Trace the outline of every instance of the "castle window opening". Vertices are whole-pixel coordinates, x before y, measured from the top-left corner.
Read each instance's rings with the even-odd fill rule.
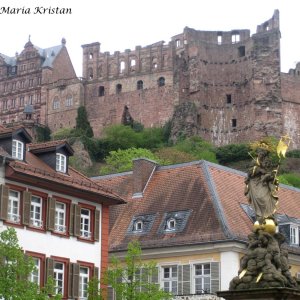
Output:
[[[19,99],[19,106],[24,106],[24,98],[22,95]]]
[[[29,95],[29,104],[32,105],[33,103],[33,95]]]
[[[238,56],[240,57],[244,57],[245,55],[245,46],[241,46],[239,47],[238,48]]]
[[[135,71],[136,61],[135,59],[131,59],[130,64],[130,71]]]
[[[179,39],[178,39],[175,41],[177,49],[179,46],[180,48],[181,43]]]
[[[104,86],[100,86],[98,90],[98,96],[101,97],[105,95],[105,90]]]
[[[218,33],[217,40],[218,45],[221,45],[222,43],[222,33]]]
[[[72,106],[73,104],[73,98],[70,94],[66,99],[65,106],[68,107]]]
[[[232,127],[235,128],[237,127],[237,119],[232,119]]]
[[[160,77],[158,80],[158,86],[161,87],[165,85],[165,78],[164,77]]]
[[[93,53],[91,51],[89,54],[89,58],[90,60],[93,59]]]
[[[90,67],[88,71],[89,77],[89,79],[93,79],[93,69],[91,68]]]
[[[144,81],[140,80],[138,81],[137,82],[137,90],[142,90],[143,88],[143,82]]]
[[[264,23],[263,27],[264,31],[269,31],[270,27],[269,29],[269,23],[267,22],[265,23]]]
[[[120,63],[120,73],[124,73],[125,69],[125,63],[126,62],[122,61]]]
[[[16,104],[16,99],[12,99],[11,102],[11,107],[14,108],[15,108]]]
[[[122,90],[122,84],[117,84],[116,87],[116,94],[120,94]]]
[[[58,97],[54,98],[53,103],[53,109],[59,109],[60,107],[60,103],[58,98],[56,98]]]
[[[232,44],[234,44],[240,42],[240,34],[237,32],[232,32]]]
[[[226,102],[227,104],[231,104],[232,102],[232,98],[231,94],[226,94]]]
[[[4,99],[3,103],[2,107],[3,105],[3,110],[7,110],[8,106],[8,102],[9,101],[5,100]]]

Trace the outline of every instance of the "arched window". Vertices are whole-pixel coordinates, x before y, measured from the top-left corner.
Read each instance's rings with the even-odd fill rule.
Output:
[[[164,77],[160,77],[158,80],[158,86],[161,87],[165,85],[165,78]]]
[[[122,90],[122,84],[117,84],[116,87],[116,94],[120,94]]]
[[[98,95],[100,97],[104,96],[105,94],[105,90],[104,86],[99,86]]]
[[[134,224],[134,231],[139,232],[143,231],[143,221],[141,220],[137,220]]]
[[[53,101],[53,109],[59,109],[60,107],[60,102],[58,98],[56,96]]]
[[[167,220],[166,226],[166,230],[175,230],[176,228],[176,222],[175,218],[171,218]]]
[[[136,61],[133,57],[130,61],[130,71],[135,71],[136,63]]]
[[[143,82],[144,81],[140,80],[138,81],[137,82],[137,90],[142,90],[143,88]]]
[[[125,63],[126,62],[122,61],[120,63],[120,74],[123,73],[124,73],[125,69]]]

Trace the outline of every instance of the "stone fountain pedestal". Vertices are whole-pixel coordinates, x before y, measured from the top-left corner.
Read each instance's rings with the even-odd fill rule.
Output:
[[[254,289],[235,291],[223,291],[217,292],[218,297],[221,297],[227,300],[255,300],[259,299],[264,300],[299,300],[300,298],[300,290],[288,288],[261,288],[259,289]]]

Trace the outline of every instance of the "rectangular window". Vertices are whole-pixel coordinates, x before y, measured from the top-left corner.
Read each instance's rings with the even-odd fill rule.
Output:
[[[210,285],[211,279],[211,272],[210,263],[206,263],[208,264],[195,264],[193,270],[194,289],[194,293],[197,294],[210,293],[211,289]]]
[[[65,267],[64,263],[59,262],[55,262],[54,265],[54,277],[55,289],[55,293],[58,294],[64,295],[64,271]]]
[[[34,263],[35,269],[30,275],[30,281],[36,283],[38,285],[40,285],[41,269],[41,262],[39,258],[33,257],[32,258]]]
[[[177,287],[178,279],[177,270],[177,266],[164,266],[166,267],[162,267],[163,274],[162,283],[162,287],[164,291],[173,293],[175,296],[177,293]]]
[[[83,239],[84,238],[90,239],[91,237],[91,212],[89,209],[81,208],[80,228],[80,235]]]
[[[42,213],[42,198],[36,196],[32,196],[31,198],[30,217],[30,225],[39,228],[43,228]]]
[[[231,94],[226,94],[226,102],[227,104],[231,104],[232,102],[232,98]]]
[[[23,96],[19,98],[19,104],[20,106],[24,106],[24,97]]]
[[[33,85],[33,79],[29,79],[29,87],[32,87]]]
[[[294,226],[291,225],[290,228],[290,244],[293,245],[298,245],[299,243],[299,232],[298,227]]]
[[[19,192],[10,190],[9,192],[8,211],[8,221],[15,223],[20,223],[20,194]]]
[[[61,233],[66,233],[66,204],[61,202],[56,202],[55,205],[55,231]]]
[[[29,104],[32,105],[33,103],[33,95],[29,95]]]
[[[232,126],[233,128],[237,127],[237,119],[232,119]]]
[[[88,267],[80,267],[79,287],[79,295],[80,299],[87,299],[88,295],[88,287],[89,275],[90,271]]]
[[[58,153],[56,155],[56,171],[58,171],[64,173],[66,172],[66,156],[62,154]]]
[[[17,140],[13,140],[12,143],[12,157],[20,160],[23,160],[23,156],[24,144],[21,142]]]

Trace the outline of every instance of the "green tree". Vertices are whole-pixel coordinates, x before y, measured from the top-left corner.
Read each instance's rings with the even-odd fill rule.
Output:
[[[133,159],[140,158],[147,158],[155,161],[161,164],[168,164],[168,162],[161,160],[154,154],[150,150],[142,148],[131,148],[123,150],[120,149],[116,151],[111,151],[105,159],[107,165],[101,168],[100,173],[101,175],[122,172],[130,170],[133,168]]]
[[[248,144],[242,144],[244,143],[240,144],[231,144],[224,146],[218,147],[216,150],[216,157],[219,162],[219,163],[223,164],[240,161],[243,160],[247,160],[251,159],[250,154],[249,156],[250,148]]]
[[[46,127],[38,126],[36,128],[36,141],[39,142],[43,142],[50,141],[51,139],[51,132],[49,128],[50,127],[44,126]]]
[[[164,147],[166,148],[162,148],[155,152],[155,154],[160,159],[164,161],[169,161],[170,164],[175,164],[193,161],[197,160],[197,158],[192,154],[178,150],[173,147]]]
[[[76,126],[76,130],[80,132],[80,136],[81,135],[89,137],[93,137],[93,131],[88,120],[88,118],[86,110],[84,106],[80,106],[77,111]]]
[[[215,149],[210,143],[197,136],[195,136],[179,141],[174,147],[174,148],[180,151],[188,153],[192,155],[197,159],[203,159],[212,162],[217,162],[216,158]]]
[[[29,280],[30,275],[35,269],[33,260],[25,255],[21,247],[19,246],[16,232],[14,228],[9,228],[0,233],[0,299],[19,300],[44,300],[49,299],[49,295],[53,294],[54,287],[53,280],[50,278],[47,285],[43,288],[41,290],[37,284]],[[61,295],[56,295],[50,298],[57,300],[61,299]]]
[[[117,258],[113,258],[111,267],[108,270],[105,276],[105,283],[112,287],[116,293],[117,300],[144,300],[148,299],[163,300],[171,299],[171,295],[165,291],[161,290],[158,284],[154,282],[153,278],[157,278],[158,272],[156,265],[153,263],[143,263],[141,257],[141,248],[138,241],[133,241],[128,244],[128,250],[125,258],[125,262],[123,265]]]
[[[300,176],[298,174],[290,173],[284,173],[279,176],[279,182],[285,184],[295,187],[300,188]]]

